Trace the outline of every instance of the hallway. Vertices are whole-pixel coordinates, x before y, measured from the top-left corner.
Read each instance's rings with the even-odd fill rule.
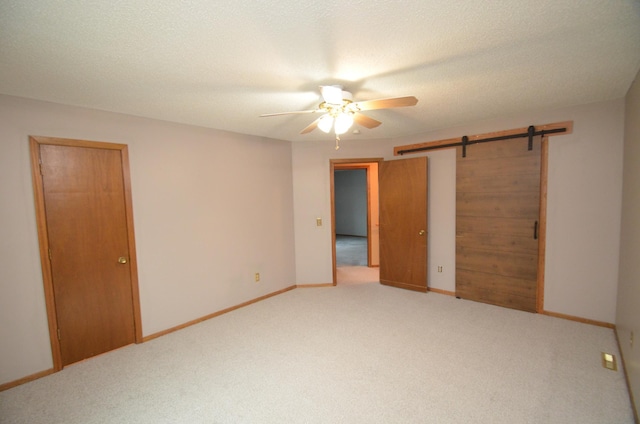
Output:
[[[336,235],[336,264],[338,267],[345,266],[367,266],[367,237]]]
[[[336,235],[336,277],[338,285],[352,284],[379,283],[379,267],[367,267],[367,241],[366,237],[361,237]]]

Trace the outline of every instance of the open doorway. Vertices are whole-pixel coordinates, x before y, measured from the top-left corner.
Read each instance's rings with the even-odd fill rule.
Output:
[[[369,266],[367,215],[368,200],[367,177],[367,169],[361,169],[335,169],[334,174],[334,194],[335,200],[334,205],[336,248],[336,266]]]
[[[332,242],[333,274],[333,284],[353,284],[373,282],[379,282],[379,231],[378,208],[378,164],[383,159],[344,159],[331,161]]]

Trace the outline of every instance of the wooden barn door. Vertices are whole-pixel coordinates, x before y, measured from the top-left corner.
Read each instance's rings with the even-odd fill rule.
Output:
[[[380,223],[380,280],[382,284],[423,292],[427,290],[427,157],[420,157],[411,159],[385,161],[380,164],[379,181]]]
[[[46,287],[50,283],[50,297],[47,301],[50,317],[50,327],[57,341],[59,365],[64,366],[135,342],[141,333],[139,326],[139,312],[130,203],[127,197],[128,180],[125,176],[126,146],[122,145],[39,138],[32,138],[32,153],[39,169],[36,175],[36,197],[42,202],[41,249],[47,251],[43,263]]]
[[[469,145],[466,149],[466,157],[462,158],[462,147],[457,147],[456,260],[456,296],[463,298],[521,310],[535,312],[537,299],[538,239],[540,208],[541,154],[541,138],[535,137],[532,152],[527,149],[528,140],[522,138]]]

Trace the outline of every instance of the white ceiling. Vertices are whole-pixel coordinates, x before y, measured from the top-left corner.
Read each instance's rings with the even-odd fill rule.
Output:
[[[297,141],[332,138],[318,130],[304,136],[298,133],[318,116],[294,115],[260,118],[259,114],[315,108],[320,101],[318,85],[341,84],[359,100],[414,95],[420,100],[416,107],[369,111],[368,115],[384,123],[375,129],[360,128],[361,135],[346,134],[342,137],[381,138],[404,136],[525,111],[581,104],[623,97],[640,67],[640,0],[502,0],[480,1],[436,0],[304,0],[245,1],[241,0],[0,0],[0,93],[280,139]]]

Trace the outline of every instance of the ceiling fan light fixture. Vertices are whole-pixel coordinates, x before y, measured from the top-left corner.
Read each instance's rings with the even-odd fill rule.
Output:
[[[323,100],[316,109],[266,114],[259,115],[262,117],[292,114],[320,113],[322,115],[306,127],[299,134],[306,134],[318,128],[325,133],[329,133],[333,130],[336,136],[336,141],[340,140],[338,135],[347,133],[354,123],[368,129],[376,128],[383,123],[360,113],[364,111],[412,106],[417,105],[418,99],[413,96],[386,98],[354,102],[352,94],[339,85],[329,85],[320,87],[321,95]]]
[[[330,132],[332,127],[333,127],[333,122],[334,120],[332,116],[328,114],[325,114],[319,119],[318,124],[318,128],[323,131],[323,132],[328,133]]]
[[[335,105],[341,105],[343,98],[343,92],[342,87],[337,85],[331,86],[321,86],[321,93],[323,97],[325,102]]]
[[[346,133],[353,124],[354,120],[352,114],[345,113],[341,113],[336,117],[335,122],[335,134],[342,134]]]

